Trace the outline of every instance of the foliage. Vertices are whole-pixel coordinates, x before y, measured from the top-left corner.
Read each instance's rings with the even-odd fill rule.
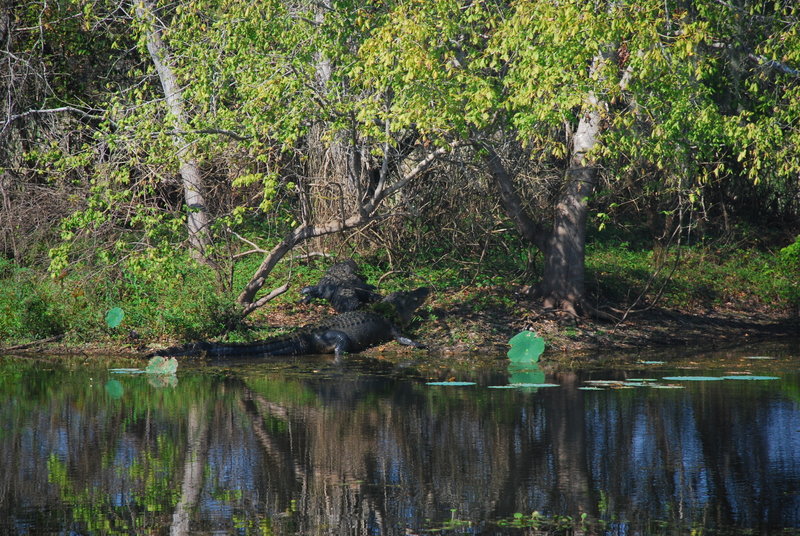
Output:
[[[798,236],[792,244],[780,250],[778,257],[777,268],[776,273],[783,283],[779,289],[779,294],[790,302],[797,306],[800,306],[800,236]]]
[[[499,207],[484,157],[490,147],[512,168],[527,212],[546,224],[562,189],[571,143],[588,102],[595,102],[603,121],[601,141],[590,156],[603,168],[604,187],[591,201],[602,228],[621,212],[630,221],[650,220],[650,239],[689,232],[704,236],[699,220],[730,230],[748,213],[771,218],[794,232],[798,217],[800,13],[794,1],[731,3],[703,0],[691,5],[651,0],[636,3],[516,0],[512,2],[286,2],[148,1],[164,26],[162,36],[179,83],[187,119],[184,124],[168,108],[146,45],[151,22],[109,0],[57,0],[44,9],[20,6],[4,44],[10,72],[0,83],[7,96],[8,121],[0,126],[0,184],[3,194],[0,236],[3,253],[34,269],[27,274],[12,267],[11,286],[0,291],[2,337],[35,338],[68,333],[79,338],[102,330],[101,311],[124,306],[126,326],[145,335],[197,336],[224,333],[237,319],[234,295],[252,281],[261,259],[239,255],[269,251],[292,229],[349,215],[380,178],[405,193],[385,200],[376,214],[388,218],[349,238],[340,250],[375,257],[375,275],[390,269],[428,270],[417,258],[436,261],[435,277],[470,284],[504,284],[509,278],[495,274],[513,264],[519,277],[534,279],[541,269],[530,245],[521,240]],[[674,280],[658,257],[617,247],[621,259],[605,260],[605,251],[589,257],[589,292],[612,301],[634,301],[636,288],[664,289],[673,303],[728,300],[745,274],[752,276],[747,294],[798,302],[792,247],[777,264],[769,255],[724,252],[717,261],[701,253],[683,255]],[[213,270],[195,265],[187,252],[187,213],[177,174],[184,151],[201,166],[213,238]],[[407,185],[401,178],[409,168],[434,155],[439,161]],[[705,262],[707,281],[682,277]],[[46,250],[52,282],[39,281]],[[273,279],[284,277],[296,265],[267,274]],[[478,262],[483,272],[453,267]],[[333,249],[322,240],[313,247]]]

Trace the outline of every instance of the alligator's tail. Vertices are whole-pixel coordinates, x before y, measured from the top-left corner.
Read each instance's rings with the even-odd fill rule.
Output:
[[[148,356],[207,356],[211,357],[258,356],[281,356],[298,355],[313,353],[308,334],[293,334],[291,335],[279,336],[252,343],[229,343],[197,342],[168,348],[154,352]]]

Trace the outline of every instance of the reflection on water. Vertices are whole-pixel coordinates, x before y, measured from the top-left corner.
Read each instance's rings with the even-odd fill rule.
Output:
[[[532,512],[589,519],[588,534],[687,534],[689,530],[766,533],[800,527],[800,375],[796,360],[784,359],[776,381],[691,382],[683,389],[660,390],[641,387],[587,391],[578,389],[589,378],[664,376],[677,373],[668,366],[623,372],[547,374],[546,380],[560,388],[503,390],[486,388],[509,380],[503,370],[473,378],[478,385],[462,387],[428,387],[423,379],[398,379],[396,375],[365,373],[364,362],[335,366],[325,361],[296,361],[294,366],[235,366],[223,372],[179,371],[177,382],[155,382],[142,375],[111,374],[106,370],[43,370],[40,363],[0,359],[0,533],[21,534],[212,534],[411,534],[428,529],[445,529],[453,533],[513,533],[496,522]],[[724,374],[722,369],[694,373]]]

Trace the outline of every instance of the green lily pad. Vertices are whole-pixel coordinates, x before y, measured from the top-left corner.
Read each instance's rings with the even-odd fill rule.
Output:
[[[781,377],[769,376],[744,375],[732,375],[730,376],[724,376],[723,379],[728,380],[777,380]]]
[[[120,374],[141,374],[146,372],[142,369],[130,368],[115,368],[113,369],[109,369],[109,373]]]
[[[537,363],[545,348],[545,343],[543,339],[531,331],[522,331],[509,340],[510,348],[507,355],[512,362],[519,363],[523,362],[530,363]]]
[[[652,360],[654,361],[641,361],[637,362],[640,364],[651,365],[660,365],[666,363],[663,361],[658,361]]]
[[[426,382],[426,385],[437,386],[469,386],[476,385],[476,382],[462,381],[438,381],[434,382]]]
[[[719,381],[723,380],[723,377],[719,376],[714,377],[710,376],[672,376],[668,377],[664,377],[663,380],[672,381]]]
[[[772,360],[775,358],[768,356],[747,356],[749,357],[745,357],[745,359],[754,360]]]
[[[174,375],[176,372],[178,364],[176,359],[173,357],[168,359],[161,356],[154,356],[149,362],[145,370],[148,374],[170,375]]]
[[[118,327],[121,323],[124,318],[124,311],[118,307],[114,307],[107,312],[105,316],[105,321],[108,327],[112,329]]]

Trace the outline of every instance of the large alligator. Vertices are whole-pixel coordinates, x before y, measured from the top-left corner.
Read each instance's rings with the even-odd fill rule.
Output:
[[[331,265],[317,285],[302,288],[300,293],[304,295],[303,302],[308,303],[314,298],[328,300],[336,311],[341,313],[358,310],[363,304],[375,302],[381,299],[380,295],[374,292],[375,287],[367,283],[355,262],[351,258],[341,262]]]
[[[376,304],[374,310],[365,310],[353,311],[335,315],[316,325],[305,327],[293,333],[252,343],[226,343],[200,342],[158,351],[150,355],[172,356],[205,355],[210,357],[233,356],[283,356],[313,354],[328,354],[333,353],[338,357],[345,353],[356,353],[394,339],[401,344],[421,348],[425,346],[402,335],[396,323],[405,324],[410,320],[416,310],[424,301],[429,293],[429,289],[424,287],[408,292],[399,292],[391,294]]]

